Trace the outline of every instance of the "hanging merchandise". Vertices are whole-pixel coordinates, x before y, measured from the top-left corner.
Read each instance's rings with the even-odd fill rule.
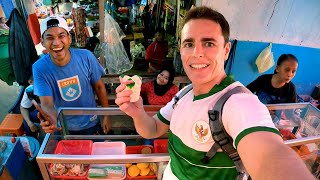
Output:
[[[79,7],[77,8],[72,10],[72,13],[75,30],[75,38],[77,47],[85,47],[86,43],[86,39],[87,37],[85,32],[86,22],[86,12],[84,8],[83,7]]]
[[[15,81],[21,85],[27,85],[29,77],[32,73],[32,64],[39,58],[36,50],[26,23],[22,17],[17,9],[14,9],[11,14],[9,19],[7,23],[10,28],[9,33],[9,57],[12,63],[12,65],[16,79]]]
[[[104,53],[105,63],[107,70],[109,74],[120,74],[125,72],[131,69],[133,65],[133,64],[129,59],[123,45],[122,41],[121,41],[125,36],[124,32],[121,30],[117,22],[107,13],[105,13],[105,19],[104,38],[103,42],[101,46],[102,52]]]
[[[263,50],[259,55],[256,60],[256,64],[258,68],[259,73],[263,73],[268,70],[273,66],[274,66],[274,60],[272,50],[271,52],[272,47],[272,43],[270,43],[268,47]]]
[[[9,46],[8,42],[9,36],[9,31],[4,29],[0,29],[0,80],[1,80],[5,82],[9,85],[13,85],[14,80],[15,82],[15,77],[13,69],[12,64],[9,58]]]

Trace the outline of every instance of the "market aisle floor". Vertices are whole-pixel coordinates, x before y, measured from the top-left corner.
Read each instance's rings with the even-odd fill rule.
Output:
[[[15,101],[18,95],[19,91],[19,87],[15,86],[9,86],[4,82],[0,80],[0,122],[2,122],[2,121],[6,115],[8,111],[11,107]]]

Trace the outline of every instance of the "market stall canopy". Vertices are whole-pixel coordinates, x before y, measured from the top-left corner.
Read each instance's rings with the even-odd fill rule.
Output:
[[[206,5],[222,13],[226,18],[230,24],[231,28],[231,39],[243,40],[244,41],[269,42],[299,46],[318,48],[320,48],[320,0],[314,0],[305,1],[295,0],[248,0],[244,1],[232,0],[202,0],[196,4],[199,5]]]

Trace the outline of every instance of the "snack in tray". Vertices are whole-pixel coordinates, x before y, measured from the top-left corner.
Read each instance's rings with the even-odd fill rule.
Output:
[[[149,168],[144,168],[146,169],[140,169],[140,176],[147,176],[149,174],[150,170]]]
[[[89,178],[102,178],[106,176],[107,175],[106,171],[102,168],[90,168],[88,174]]]
[[[89,170],[88,174],[89,178],[108,179],[117,179],[121,178],[125,176],[125,170],[123,166],[111,166],[107,165],[109,166],[97,167],[91,167]]]
[[[54,163],[50,169],[50,170],[51,175],[58,176],[84,176],[88,170],[88,165],[86,164],[70,164]]]
[[[132,177],[135,177],[139,175],[140,173],[140,169],[136,166],[138,165],[133,165],[129,167],[128,170],[128,175]]]
[[[145,169],[149,167],[149,163],[137,163],[137,167],[141,170]]]
[[[157,163],[133,163],[128,169],[128,174],[130,177],[145,176],[153,176],[157,174],[158,168],[156,164]]]
[[[141,149],[141,154],[151,154],[152,153],[152,149],[149,147],[145,147]]]
[[[306,145],[298,145],[300,146],[295,146],[291,148],[295,151],[295,152],[301,156],[307,155],[311,153]],[[283,138],[283,140],[286,140],[297,139],[295,135],[289,130],[285,129],[279,129],[279,131],[281,134]]]
[[[133,91],[133,95],[132,93],[130,97],[130,102],[135,102],[139,100],[141,88],[142,82],[142,78],[140,76],[136,75],[135,75],[131,77],[127,75],[123,75],[125,76],[121,76],[122,80],[122,82],[125,82],[131,80],[133,81],[133,83],[127,84],[125,89],[127,90],[129,89]]]

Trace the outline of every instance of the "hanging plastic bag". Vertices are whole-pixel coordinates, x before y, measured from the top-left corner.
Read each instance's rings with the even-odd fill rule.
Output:
[[[272,48],[272,43],[270,43],[268,47],[261,51],[261,52],[257,58],[256,60],[256,64],[258,68],[259,73],[263,73],[270,69],[270,68],[274,66],[275,63],[274,62],[273,54],[271,50]]]
[[[122,41],[121,41],[125,36],[124,32],[121,30],[117,22],[107,13],[105,15],[105,20],[104,39],[102,44],[101,47],[105,60],[107,70],[109,74],[120,74],[125,72],[131,69],[133,65],[133,64],[129,59],[123,45]]]

